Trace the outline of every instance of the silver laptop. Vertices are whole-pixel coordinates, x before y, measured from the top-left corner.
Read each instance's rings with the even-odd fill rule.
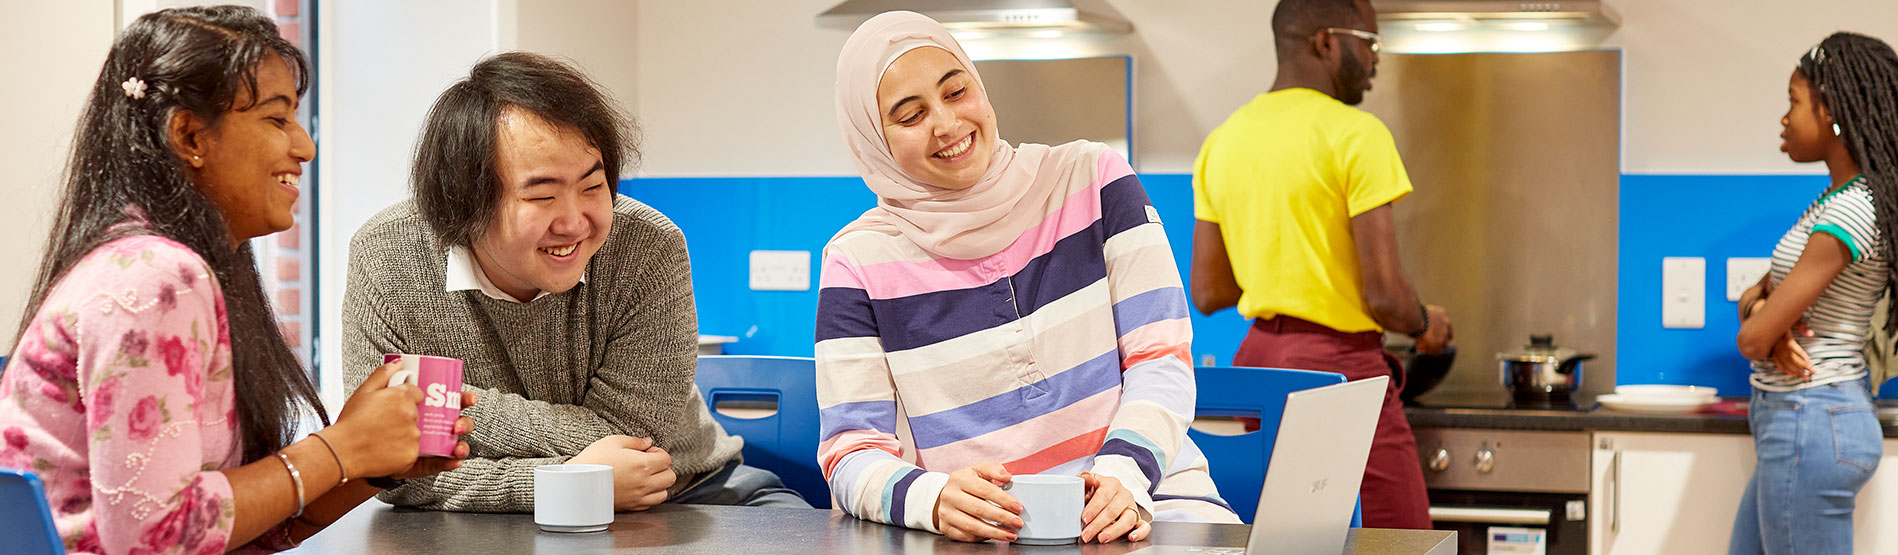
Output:
[[[1289,393],[1246,547],[1151,546],[1133,553],[1149,555],[1276,555],[1341,555],[1357,503],[1358,493],[1389,378],[1379,377]]]

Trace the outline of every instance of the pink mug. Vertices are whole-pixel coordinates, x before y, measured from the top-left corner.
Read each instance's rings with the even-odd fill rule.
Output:
[[[452,457],[459,441],[454,432],[455,423],[459,418],[463,380],[463,361],[453,358],[408,354],[385,354],[385,364],[400,361],[402,365],[391,378],[390,386],[405,383],[414,385],[423,390],[425,397],[418,405],[418,425],[420,433],[419,453],[424,456]]]

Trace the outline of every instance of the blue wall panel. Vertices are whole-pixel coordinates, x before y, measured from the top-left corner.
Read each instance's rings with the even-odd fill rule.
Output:
[[[874,205],[875,198],[857,177],[689,178],[638,178],[622,181],[620,191],[665,213],[684,230],[693,264],[693,278],[702,334],[740,336],[740,342],[727,346],[727,353],[812,356],[816,296],[815,292],[753,291],[749,290],[749,252],[753,250],[802,250],[812,252],[813,288],[823,245],[836,231]],[[1183,278],[1189,261],[1193,218],[1190,175],[1171,174],[1142,176],[1168,231]],[[1230,309],[1211,318],[1194,314],[1196,363],[1211,355],[1215,364],[1229,364],[1247,325]]]
[[[1620,384],[1657,383],[1714,386],[1724,395],[1749,395],[1747,362],[1736,352],[1737,306],[1725,298],[1726,258],[1769,256],[1775,243],[1826,185],[1825,176],[1733,176],[1624,175],[1621,180],[1619,246],[1617,380]],[[1663,257],[1706,257],[1706,326],[1701,329],[1666,329],[1661,326],[1661,280]]]
[[[813,348],[817,266],[822,247],[831,236],[876,201],[857,177],[775,177],[771,178],[643,178],[623,180],[620,191],[651,206],[670,217],[684,232],[692,261],[694,291],[698,307],[701,334],[739,336],[739,342],[726,346],[729,354],[812,356]],[[808,291],[753,291],[749,289],[749,253],[753,250],[802,250],[812,252],[812,289]]]
[[[1623,175],[1620,184],[1617,382],[1713,385],[1726,395],[1745,395],[1747,366],[1734,349],[1735,304],[1724,299],[1726,258],[1768,256],[1774,243],[1826,184],[1824,176]],[[692,259],[702,333],[741,337],[726,350],[733,353],[811,356],[816,292],[750,291],[748,257],[751,250],[800,250],[812,252],[813,287],[822,246],[832,234],[874,204],[874,198],[857,177],[775,177],[767,178],[640,178],[623,181],[621,191],[666,213],[685,231]],[[1660,259],[1670,256],[1693,256],[1707,258],[1707,327],[1690,330],[1663,329],[1660,324]],[[1141,176],[1166,226],[1183,280],[1188,274],[1193,219],[1190,175],[1149,174]],[[1230,364],[1247,324],[1230,309],[1212,317],[1193,315],[1195,363]]]
[[[1183,281],[1190,280],[1190,260],[1194,222],[1191,174],[1151,174],[1141,176],[1152,202],[1160,214]],[[1229,366],[1248,327],[1248,323],[1233,309],[1226,309],[1210,317],[1199,314],[1196,310],[1191,313],[1193,331],[1195,335],[1193,345],[1194,363],[1203,366]]]

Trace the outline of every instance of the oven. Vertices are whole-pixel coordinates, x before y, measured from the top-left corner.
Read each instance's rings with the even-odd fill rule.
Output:
[[[1529,431],[1447,428],[1415,429],[1414,434],[1428,489],[1431,518],[1436,529],[1458,531],[1459,553],[1470,555],[1585,555],[1588,551],[1588,504],[1591,453],[1589,433],[1577,431]]]

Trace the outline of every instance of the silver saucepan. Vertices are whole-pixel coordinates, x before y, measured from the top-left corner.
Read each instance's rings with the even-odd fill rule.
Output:
[[[1539,403],[1568,401],[1572,392],[1580,387],[1583,378],[1582,363],[1597,356],[1593,354],[1581,354],[1569,349],[1557,348],[1551,335],[1532,335],[1530,344],[1518,351],[1506,352],[1498,355],[1502,383],[1518,402]]]

